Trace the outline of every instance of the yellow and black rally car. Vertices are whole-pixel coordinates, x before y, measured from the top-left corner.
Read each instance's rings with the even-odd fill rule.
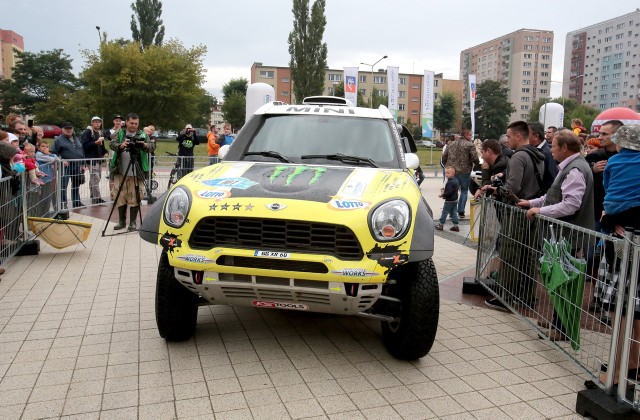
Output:
[[[392,355],[402,359],[417,359],[427,354],[435,340],[439,309],[438,281],[433,262],[434,227],[431,210],[421,194],[411,171],[419,165],[412,138],[402,135],[387,108],[371,109],[353,107],[342,98],[312,97],[297,105],[267,104],[258,109],[242,129],[221,162],[191,173],[183,178],[149,210],[141,230],[142,238],[163,248],[158,270],[156,297],[156,317],[160,335],[168,340],[185,340],[194,335],[198,305],[204,303],[363,316],[381,320],[383,341]]]

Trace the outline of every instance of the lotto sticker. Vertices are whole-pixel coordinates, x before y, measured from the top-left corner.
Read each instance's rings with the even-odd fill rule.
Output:
[[[215,190],[201,190],[197,192],[197,196],[203,199],[210,199],[221,200],[227,198],[231,195],[229,191]]]
[[[368,208],[371,203],[358,200],[350,200],[334,199],[329,202],[329,205],[333,208],[339,210],[359,210]]]

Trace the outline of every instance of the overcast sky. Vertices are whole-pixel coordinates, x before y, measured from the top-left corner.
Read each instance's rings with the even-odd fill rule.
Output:
[[[552,30],[555,36],[552,80],[562,81],[565,38],[567,32],[634,11],[640,3],[629,0],[606,2],[591,0],[574,1],[558,0],[523,1],[519,0],[447,0],[443,1],[425,0],[326,0],[327,23],[324,39],[328,46],[328,64],[331,69],[374,62],[385,55],[390,56],[375,67],[399,66],[401,73],[421,73],[426,69],[444,73],[444,78],[459,79],[459,53],[464,49],[522,28]],[[165,38],[178,38],[188,47],[202,43],[209,49],[204,62],[207,71],[205,87],[214,95],[221,97],[221,86],[232,78],[244,77],[250,80],[250,68],[253,62],[261,62],[266,65],[287,66],[289,61],[287,37],[292,28],[292,0],[179,0],[163,0],[163,18],[166,29]],[[61,48],[72,57],[75,71],[80,72],[85,63],[80,53],[81,49],[97,49],[99,40],[96,24],[111,38],[130,38],[131,0],[0,0],[0,28],[13,30],[24,37],[25,49],[32,52]],[[561,96],[561,83],[552,83],[552,96]],[[360,65],[360,70],[370,70],[369,66]]]

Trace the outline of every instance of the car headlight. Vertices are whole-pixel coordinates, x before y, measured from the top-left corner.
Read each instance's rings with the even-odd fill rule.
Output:
[[[410,222],[410,210],[408,204],[402,200],[397,199],[386,202],[379,206],[371,213],[370,220],[370,225],[374,238],[379,241],[389,241],[401,239],[407,233]]]
[[[165,223],[173,227],[178,228],[182,227],[187,218],[188,213],[191,205],[191,199],[189,194],[184,188],[176,187],[169,195],[165,203],[164,210],[164,217]]]

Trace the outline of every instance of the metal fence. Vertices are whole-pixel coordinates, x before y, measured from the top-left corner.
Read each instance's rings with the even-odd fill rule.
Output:
[[[616,382],[618,398],[632,404],[637,411],[640,404],[640,387],[637,378],[637,370],[629,370],[628,366],[640,366],[640,322],[634,319],[634,310],[640,311],[640,299],[636,298],[636,287],[640,257],[640,232],[628,232],[626,238],[617,238],[539,215],[533,220],[528,219],[524,210],[489,199],[482,200],[476,271],[476,279],[511,311],[525,319],[554,345],[578,364],[605,392],[612,394]],[[620,376],[612,375],[609,366],[615,366],[618,360]]]

